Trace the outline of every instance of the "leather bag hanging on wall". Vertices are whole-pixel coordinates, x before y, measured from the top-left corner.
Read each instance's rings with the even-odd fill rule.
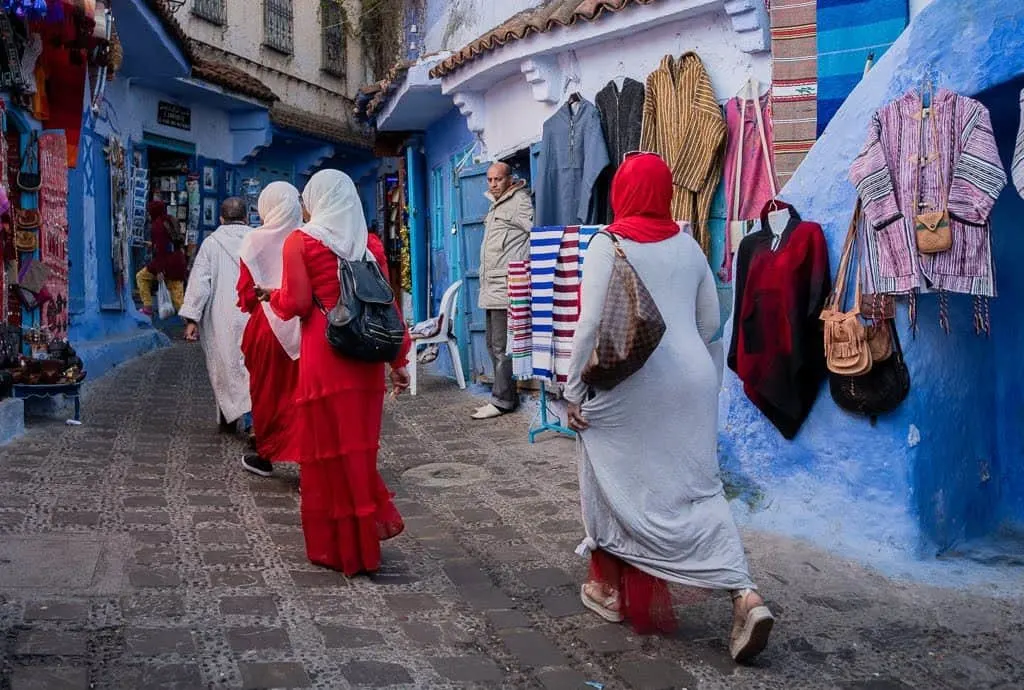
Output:
[[[39,145],[37,132],[32,131],[25,149],[17,178],[18,187],[23,191],[30,193],[37,192],[41,185],[41,178],[39,162]]]
[[[911,385],[909,371],[906,365],[898,336],[893,321],[885,321],[877,326],[888,331],[887,339],[892,345],[892,355],[883,361],[875,362],[868,373],[858,376],[846,376],[833,373],[829,373],[829,386],[831,395],[836,404],[843,409],[858,414],[873,417],[893,411],[906,399]]]
[[[820,317],[824,324],[824,343],[827,366],[830,372],[850,376],[862,375],[870,371],[872,366],[872,354],[868,342],[868,331],[861,319],[861,295],[859,271],[855,283],[855,300],[851,311],[845,311],[843,305],[845,299],[851,262],[855,247],[856,234],[860,216],[860,203],[859,199],[848,231],[842,252],[835,285]]]
[[[926,126],[931,133],[932,153],[922,152],[918,162],[919,167],[923,162],[934,162],[938,167],[938,176],[939,192],[943,197],[932,211],[917,214],[914,218],[915,235],[918,251],[922,254],[936,254],[949,250],[953,244],[949,213],[947,208],[949,191],[948,183],[942,173],[944,162],[941,158],[941,152],[938,131],[938,124],[935,118],[933,108],[925,108],[922,103],[919,136],[920,146],[925,147],[923,130]],[[922,209],[920,184],[921,172],[919,168],[915,177],[914,210]],[[929,95],[929,103],[934,105],[934,95]]]
[[[582,382],[597,389],[610,390],[643,367],[660,343],[666,329],[666,324],[652,296],[628,260],[617,238],[609,232],[602,232],[613,240],[615,251],[615,259],[608,287],[594,350],[581,375]]]

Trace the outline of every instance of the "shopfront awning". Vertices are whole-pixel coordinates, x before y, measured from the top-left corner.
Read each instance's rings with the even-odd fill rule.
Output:
[[[362,115],[369,120],[375,120],[377,131],[422,131],[449,112],[453,106],[452,98],[442,93],[441,80],[429,76],[430,71],[451,55],[446,52],[427,56],[411,64],[397,66],[386,79],[376,85],[377,91],[365,105]]]
[[[114,2],[112,9],[124,55],[120,76],[129,78],[142,77],[171,79],[188,76],[191,70],[191,66],[178,38],[170,33],[162,20],[145,2]]]

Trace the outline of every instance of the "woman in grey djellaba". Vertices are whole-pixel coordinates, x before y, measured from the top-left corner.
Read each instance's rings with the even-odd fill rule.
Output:
[[[714,276],[699,246],[671,220],[672,175],[666,163],[653,153],[628,156],[613,180],[612,199],[615,221],[609,228],[661,311],[667,329],[655,352],[639,371],[609,391],[590,388],[580,379],[594,349],[615,257],[613,241],[603,233],[595,236],[586,252],[581,293],[581,312],[575,336],[566,392],[570,425],[581,434],[580,483],[583,516],[587,537],[579,552],[591,558],[590,580],[580,589],[583,604],[606,620],[616,623],[628,618],[638,632],[668,632],[676,626],[668,584],[732,593],[734,621],[730,637],[730,653],[736,661],[747,661],[765,649],[774,620],[752,581],[741,540],[722,488],[717,457],[718,394],[722,375],[721,343],[712,341],[721,321]]]

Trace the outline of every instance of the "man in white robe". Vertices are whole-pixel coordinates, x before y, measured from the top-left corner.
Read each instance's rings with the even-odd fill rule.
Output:
[[[251,411],[248,373],[241,350],[241,343],[248,316],[237,307],[237,286],[240,270],[239,257],[243,239],[252,230],[246,222],[247,210],[243,200],[232,196],[221,205],[221,226],[203,241],[195,258],[180,315],[186,322],[185,339],[192,341],[201,340],[205,355],[210,381],[216,397],[221,432],[230,433],[236,429],[238,420]]]

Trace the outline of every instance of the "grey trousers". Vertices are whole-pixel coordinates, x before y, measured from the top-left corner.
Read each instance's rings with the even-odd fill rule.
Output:
[[[506,310],[486,310],[486,334],[487,344],[494,371],[491,402],[495,407],[508,412],[513,411],[518,407],[519,399],[517,388],[513,376],[513,366],[511,357],[507,353],[507,333],[508,315]]]

